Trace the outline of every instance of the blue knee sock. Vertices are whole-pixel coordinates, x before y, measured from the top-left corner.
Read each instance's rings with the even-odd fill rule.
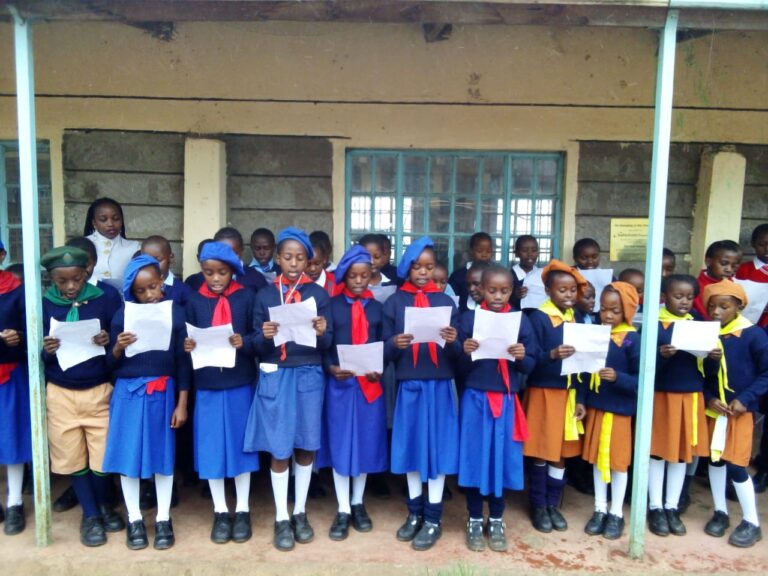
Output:
[[[499,497],[492,494],[488,496],[489,500],[489,518],[494,519],[502,519],[505,510],[505,501],[503,495]]]
[[[529,467],[529,499],[530,505],[534,508],[541,508],[547,505],[547,465],[539,466],[534,464]]]
[[[483,518],[483,499],[478,488],[472,487],[468,487],[464,488],[468,513],[469,517],[475,519],[479,519]]]
[[[424,505],[424,520],[432,523],[438,525],[440,524],[443,510],[443,506],[442,502],[438,503],[431,503],[427,501]]]
[[[95,492],[91,480],[91,475],[87,470],[83,473],[79,473],[71,476],[72,482],[72,486],[77,496],[83,511],[83,515],[86,519],[100,516],[100,514],[96,499]]]
[[[110,500],[110,492],[112,479],[110,475],[99,474],[91,471],[91,481],[98,506],[105,506],[109,504]]]
[[[407,504],[409,513],[420,517],[424,515],[424,500],[423,496],[418,496],[418,498],[408,499]]]

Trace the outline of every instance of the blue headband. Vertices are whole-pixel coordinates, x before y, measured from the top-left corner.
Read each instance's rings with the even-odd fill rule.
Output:
[[[356,244],[346,251],[338,263],[334,272],[337,282],[342,283],[346,274],[350,267],[356,264],[365,264],[372,265],[372,260],[370,254],[363,246]]]
[[[215,241],[206,243],[203,247],[200,253],[199,260],[201,263],[207,260],[217,260],[223,262],[228,265],[233,269],[234,273],[241,276],[245,275],[244,269],[242,263],[232,248],[227,243]]]
[[[397,276],[402,279],[407,279],[411,266],[420,256],[425,249],[434,247],[434,243],[431,238],[427,236],[423,236],[409,245],[404,254],[397,268]]]
[[[307,254],[307,259],[312,259],[314,256],[314,251],[308,235],[304,231],[294,227],[287,227],[280,231],[277,238],[277,244],[278,246],[283,242],[287,240],[293,240],[301,244],[304,248]]]
[[[160,273],[160,267],[159,263],[154,257],[144,254],[140,254],[129,261],[124,271],[123,286],[123,295],[126,302],[135,302],[131,288],[140,270],[148,266],[155,266]]]

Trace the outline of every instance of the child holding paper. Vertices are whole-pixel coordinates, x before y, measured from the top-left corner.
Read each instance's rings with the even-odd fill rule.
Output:
[[[758,411],[758,400],[768,392],[768,337],[763,329],[754,325],[739,313],[748,303],[743,287],[735,283],[724,281],[706,286],[702,299],[710,317],[720,323],[720,342],[722,349],[719,369],[714,377],[708,378],[706,391],[710,432],[712,439],[709,475],[715,511],[713,517],[706,525],[705,532],[711,536],[722,537],[729,526],[729,520],[726,503],[726,481],[730,476],[743,514],[742,521],[729,536],[729,544],[742,548],[751,547],[762,538],[753,483],[747,471],[752,453],[753,413]],[[727,418],[727,426],[723,435],[716,424],[722,418]]]
[[[50,334],[53,321],[68,323],[96,319],[100,329],[92,338],[93,344],[100,347],[108,345],[110,322],[116,311],[115,302],[104,297],[102,290],[88,283],[88,256],[84,251],[74,247],[60,247],[47,252],[41,259],[41,263],[50,273],[52,285],[45,291],[42,310],[44,327],[43,356],[47,386],[46,396],[51,472],[71,476],[73,488],[83,511],[80,533],[81,543],[86,546],[99,546],[106,543],[106,532],[117,532],[126,527],[121,517],[108,507],[109,476],[104,473],[103,463],[109,418],[109,405],[112,392],[111,378],[105,355],[93,356],[64,370],[57,355],[62,342]]]
[[[445,476],[458,472],[458,452],[459,432],[453,364],[461,353],[457,338],[458,313],[451,298],[440,291],[431,279],[435,264],[434,244],[429,237],[422,237],[408,246],[397,269],[398,275],[405,283],[384,305],[384,324],[385,356],[396,364],[396,377],[399,385],[393,423],[391,467],[393,473],[406,474],[409,494],[407,519],[397,532],[398,541],[411,542],[414,550],[428,550],[441,536],[442,501]],[[412,308],[451,307],[451,323],[440,330],[440,337],[446,341],[443,348],[435,342],[412,343],[414,336],[405,332],[405,309]],[[422,496],[422,484],[425,480],[428,485],[427,503]]]
[[[184,350],[186,331],[184,310],[170,301],[172,325],[168,349],[143,352],[127,358],[126,349],[137,342],[137,334],[124,331],[126,311],[125,305],[115,314],[111,326],[110,348],[107,358],[116,380],[110,408],[110,420],[104,463],[105,470],[121,475],[122,490],[128,514],[127,547],[133,550],[144,549],[149,543],[139,504],[140,479],[154,477],[158,503],[155,529],[154,548],[161,550],[172,547],[175,541],[170,512],[175,456],[175,430],[186,422],[189,381],[189,359]],[[159,261],[143,253],[129,262],[124,273],[124,298],[127,303],[156,304],[165,300]],[[175,389],[179,389],[179,401],[175,402]]]
[[[576,404],[577,377],[561,375],[562,360],[576,353],[573,346],[563,344],[563,323],[575,322],[574,309],[577,299],[586,285],[586,281],[577,270],[558,260],[553,260],[542,270],[542,278],[549,298],[538,310],[532,311],[529,316],[538,346],[537,364],[529,377],[524,399],[525,411],[530,433],[529,439],[524,443],[524,455],[533,459],[529,472],[529,496],[532,524],[537,530],[547,533],[554,529],[560,531],[567,530],[567,522],[558,509],[565,483],[564,459],[582,454],[581,435],[583,430]]]
[[[338,511],[329,532],[331,540],[344,540],[348,535],[350,522],[358,532],[369,532],[373,526],[364,506],[363,497],[368,474],[387,471],[387,432],[386,411],[380,373],[370,372],[364,375],[357,375],[340,367],[336,345],[357,345],[381,341],[383,314],[383,305],[375,300],[368,288],[371,271],[371,256],[365,248],[356,244],[342,256],[335,271],[336,278],[341,280],[331,301],[331,321],[334,345],[326,355],[325,363],[328,374],[324,407],[324,428],[326,440],[324,448],[318,456],[318,467],[329,463],[333,469],[334,484],[338,502]],[[352,480],[352,498],[350,503],[350,476]]]
[[[282,271],[270,286],[261,291],[257,297],[254,315],[254,341],[261,362],[258,388],[249,413],[245,449],[252,452],[263,451],[271,454],[271,479],[276,510],[273,543],[278,550],[292,550],[295,542],[307,543],[313,540],[314,534],[305,510],[315,453],[321,446],[321,426],[325,376],[322,367],[322,356],[330,347],[333,340],[333,330],[330,324],[330,300],[324,288],[313,282],[305,272],[309,261],[314,257],[312,244],[304,231],[289,227],[279,232],[277,240],[277,263]],[[274,341],[280,332],[279,324],[271,320],[270,308],[301,303],[314,298],[317,314],[311,321],[315,336],[314,346],[301,345],[292,341],[276,346]],[[294,456],[295,490],[293,516],[288,515],[289,462]]]
[[[506,551],[507,545],[503,515],[505,509],[504,490],[523,490],[523,442],[527,437],[528,431],[525,416],[517,396],[521,382],[520,374],[529,374],[536,365],[536,343],[527,316],[521,315],[517,341],[509,345],[507,352],[515,361],[504,358],[470,361],[472,353],[482,348],[482,343],[473,338],[476,311],[467,311],[462,315],[459,333],[465,355],[462,362],[468,373],[462,400],[460,439],[459,484],[464,487],[468,513],[465,543],[470,550],[479,551],[485,549],[483,518],[483,498],[489,498],[489,515],[486,527],[489,547],[495,551]],[[483,273],[484,300],[480,309],[505,315],[513,310],[509,302],[515,285],[509,270],[494,264]]]
[[[540,274],[540,270],[536,266],[539,256],[539,246],[536,238],[530,235],[521,235],[515,240],[514,249],[514,254],[518,261],[511,269],[513,275],[514,287],[514,292],[510,301],[515,309],[520,309],[522,299],[526,297],[528,289],[525,285],[525,280],[531,276]]]
[[[725,279],[731,282],[740,264],[742,254],[740,246],[737,242],[729,240],[720,240],[709,245],[705,253],[705,268],[701,270],[697,280],[699,288],[699,293],[694,302],[693,308],[699,319],[710,320],[707,309],[702,300],[704,290],[708,285],[720,282]]]
[[[229,339],[229,344],[236,349],[234,368],[207,366],[193,371],[193,380],[196,392],[194,421],[194,448],[195,466],[200,478],[208,480],[215,510],[210,538],[214,543],[245,542],[252,536],[249,502],[251,473],[259,468],[257,455],[247,453],[243,450],[249,409],[257,377],[254,359],[255,351],[250,333],[253,325],[254,294],[232,278],[236,274],[242,277],[244,273],[240,259],[230,246],[222,242],[210,242],[203,245],[199,258],[204,282],[197,291],[190,294],[186,307],[186,320],[192,327],[203,328],[231,325],[234,333]],[[237,498],[234,521],[230,518],[225,495],[225,478],[234,478]],[[198,344],[192,338],[186,337],[184,345],[185,352],[192,353]]]
[[[750,280],[755,282],[767,284],[765,289],[768,290],[768,223],[764,223],[757,226],[753,231],[751,237],[751,245],[755,252],[755,256],[752,261],[742,263],[739,267],[735,275],[736,278],[742,280]],[[768,311],[764,311],[759,320],[758,325],[762,327],[768,327]]]
[[[624,528],[623,504],[628,480],[628,468],[631,462],[632,446],[632,418],[636,412],[640,350],[640,340],[632,322],[639,303],[639,297],[635,287],[626,282],[618,281],[610,284],[605,288],[601,296],[600,317],[602,324],[611,326],[611,339],[605,368],[591,375],[589,387],[580,387],[578,394],[579,412],[583,413],[586,406],[586,418],[583,459],[593,465],[593,475],[595,498],[595,510],[584,531],[589,535],[600,535],[611,540],[620,538]],[[608,506],[608,484],[611,488],[610,513]]]

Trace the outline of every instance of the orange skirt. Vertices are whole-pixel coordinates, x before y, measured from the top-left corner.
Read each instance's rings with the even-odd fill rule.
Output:
[[[750,412],[746,412],[737,417],[728,417],[728,422],[727,426],[725,448],[721,456],[722,460],[738,466],[748,467],[752,454],[753,431],[754,425],[753,414]],[[715,418],[707,418],[708,422],[710,435],[714,432]]]
[[[620,472],[626,472],[631,463],[632,451],[632,417],[614,414],[611,431],[610,452],[610,470]],[[596,464],[598,459],[599,443],[602,427],[604,411],[588,407],[586,417],[584,443],[582,455],[583,459],[591,464]]]
[[[524,442],[523,451],[524,455],[549,462],[558,462],[562,459],[581,455],[582,449],[582,439],[571,441],[565,441],[564,437],[565,417],[568,394],[567,390],[561,389],[530,387],[526,389],[523,402],[529,431],[529,439]]]
[[[654,399],[652,433],[650,455],[674,463],[683,462],[690,463],[695,456],[708,457],[710,444],[705,412],[705,402],[702,392],[694,393],[698,396],[697,415],[697,444],[693,446],[693,393],[655,392]]]

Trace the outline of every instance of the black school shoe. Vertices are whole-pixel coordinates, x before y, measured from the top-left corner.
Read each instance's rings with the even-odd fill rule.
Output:
[[[397,531],[396,536],[399,541],[408,542],[413,540],[422,527],[424,517],[409,513],[405,521]]]
[[[71,485],[53,502],[53,510],[58,513],[64,512],[76,507],[79,503],[77,496]]]
[[[170,519],[167,521],[160,521],[155,524],[155,533],[153,545],[154,549],[159,550],[165,550],[174,546],[175,542],[175,535],[173,529],[172,521]]]
[[[228,513],[214,513],[213,523],[210,538],[212,542],[219,544],[228,543],[232,538],[232,524]]]
[[[251,518],[249,510],[248,512],[236,512],[235,515],[232,530],[232,540],[237,543],[243,543],[249,540],[252,536]]]
[[[95,517],[83,518],[81,522],[80,531],[80,540],[83,545],[89,547],[97,547],[106,544],[107,539],[101,516]]]
[[[728,543],[733,546],[741,548],[749,548],[762,539],[762,533],[761,528],[745,520],[743,520],[732,533],[729,538]]]
[[[612,540],[619,539],[622,535],[624,530],[625,522],[624,518],[612,514],[608,514],[606,520],[604,530],[602,534],[605,539]]]
[[[284,551],[289,551],[294,549],[294,535],[290,520],[283,520],[281,521],[276,521],[274,525],[273,545],[277,550]]]
[[[309,522],[306,513],[301,513],[292,515],[291,522],[292,528],[293,528],[295,541],[301,544],[305,544],[311,542],[314,538],[314,531]]]
[[[483,521],[480,519],[474,520],[468,518],[466,526],[465,544],[469,550],[477,552],[485,550],[485,541],[483,531]]]
[[[338,512],[335,517],[329,531],[329,539],[336,541],[341,541],[347,539],[349,532],[350,514],[341,512]]]
[[[538,531],[544,533],[550,533],[553,529],[551,517],[546,507],[536,507],[531,509],[530,516],[533,527]]]
[[[129,549],[134,550],[140,550],[146,548],[148,545],[148,541],[146,527],[142,519],[131,523],[127,526],[126,539],[126,544]]]
[[[102,516],[102,522],[107,533],[113,533],[121,531],[126,527],[125,523],[120,514],[110,507],[104,504],[100,509]]]
[[[713,517],[706,523],[704,530],[706,534],[718,538],[723,537],[730,524],[728,514],[721,511],[715,511]]]
[[[674,509],[665,509],[666,514],[670,533],[677,536],[682,536],[686,535],[687,531],[685,526],[680,517],[678,510]]]
[[[17,535],[24,531],[26,524],[23,504],[8,507],[6,513],[5,518],[4,533],[7,535]]]
[[[607,513],[599,511],[595,511],[585,527],[584,532],[591,536],[601,535],[604,531],[607,517]]]
[[[441,526],[428,521],[424,521],[421,528],[412,541],[411,546],[414,550],[421,551],[426,551],[433,547],[442,534]]]
[[[355,530],[359,532],[370,532],[373,528],[372,521],[367,512],[363,504],[352,505],[351,510],[351,515],[352,525]]]
[[[768,485],[768,472],[757,472],[753,477],[753,481],[754,489],[756,494],[764,493]]]
[[[648,520],[649,530],[654,534],[658,536],[665,537],[670,534],[670,529],[668,519],[665,510],[661,507],[656,509],[651,509],[648,514]]]
[[[557,507],[550,505],[546,507],[551,520],[552,528],[558,531],[566,531],[568,527],[567,521],[566,520]]]
[[[487,529],[489,548],[494,551],[499,552],[506,552],[508,548],[506,536],[505,532],[506,528],[505,524],[502,519],[489,518],[487,525]]]

